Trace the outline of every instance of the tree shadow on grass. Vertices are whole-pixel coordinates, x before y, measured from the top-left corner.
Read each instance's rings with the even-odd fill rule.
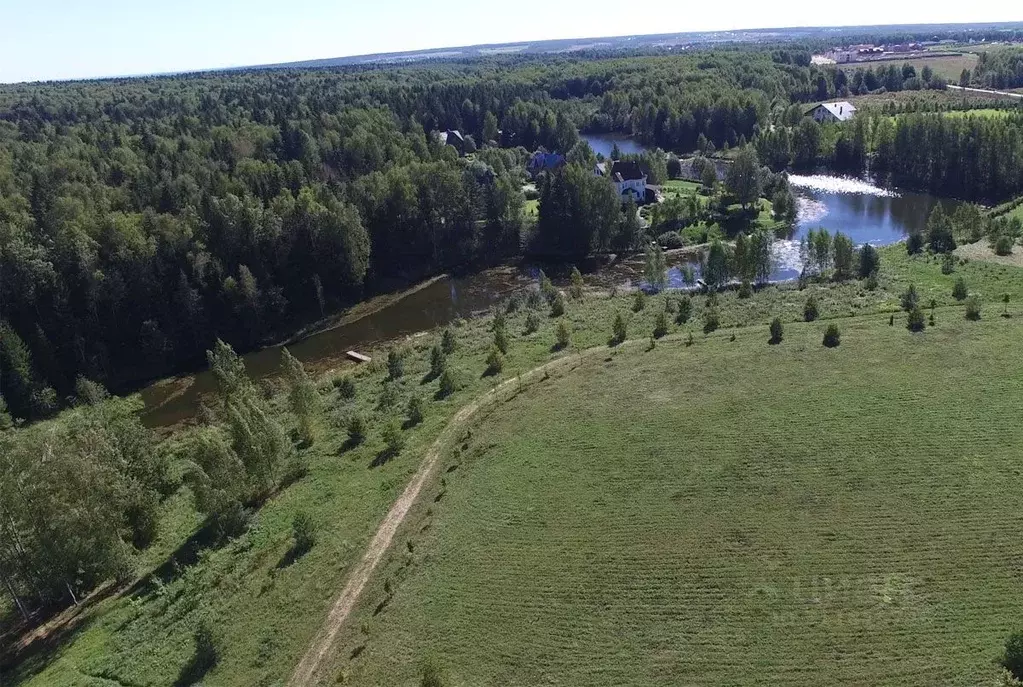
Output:
[[[377,454],[371,462],[369,466],[371,469],[381,467],[395,458],[399,452],[391,449],[385,448],[377,453]]]
[[[55,661],[59,659],[79,634],[89,627],[94,619],[93,612],[97,605],[117,592],[118,585],[110,584],[94,593],[77,607],[61,609],[55,606],[46,611],[38,611],[31,624],[4,634],[0,635],[0,685],[20,683],[28,680],[42,672]],[[56,623],[52,629],[31,634],[48,621]],[[68,614],[63,620],[57,620],[56,615],[62,612]],[[29,638],[20,641],[16,631],[23,637],[32,634]]]
[[[195,653],[181,669],[177,678],[174,683],[174,687],[189,687],[201,682],[204,677],[215,664],[216,661]]]
[[[282,570],[288,568],[296,562],[309,551],[311,547],[307,546],[301,547],[296,543],[291,546],[287,552],[281,557],[276,566],[276,570]]]

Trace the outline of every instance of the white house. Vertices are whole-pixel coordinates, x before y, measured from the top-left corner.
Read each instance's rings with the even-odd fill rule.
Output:
[[[805,113],[819,123],[830,122],[841,122],[850,120],[854,115],[857,108],[847,101],[842,102],[824,103],[814,106]]]
[[[608,169],[607,164],[600,164],[595,167],[595,175],[608,177],[615,188],[617,193],[623,201],[631,197],[638,203],[643,203],[646,197],[647,176],[642,170],[638,162],[632,161],[613,161]]]

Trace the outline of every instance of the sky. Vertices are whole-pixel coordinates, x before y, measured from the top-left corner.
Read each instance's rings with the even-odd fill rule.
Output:
[[[161,73],[443,47],[549,39],[792,26],[839,26],[845,24],[937,23],[1023,20],[1023,8],[1011,0],[928,0],[861,0],[850,2],[729,0],[725,3],[695,3],[678,0],[619,1],[605,0],[519,0],[513,3],[459,0],[164,0],[0,0],[0,83]]]

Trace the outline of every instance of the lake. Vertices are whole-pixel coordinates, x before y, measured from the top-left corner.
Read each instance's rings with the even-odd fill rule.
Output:
[[[580,137],[588,143],[595,154],[599,154],[606,158],[610,158],[612,150],[616,143],[621,153],[631,155],[646,152],[649,148],[642,144],[632,138],[621,135],[611,134],[581,134]]]
[[[309,336],[288,346],[290,352],[315,373],[351,366],[344,356],[347,350],[366,350],[446,325],[458,318],[483,313],[511,295],[537,283],[538,268],[535,264],[488,269],[466,277],[443,277],[431,281],[400,299],[380,298],[380,308],[368,308],[367,316]],[[903,239],[910,232],[924,230],[931,211],[939,202],[951,213],[958,203],[939,199],[929,195],[882,188],[861,180],[822,175],[812,176],[792,175],[790,179],[799,200],[799,212],[792,238],[775,243],[775,267],[771,280],[780,281],[798,278],[801,271],[799,241],[813,228],[822,227],[849,235],[856,244],[886,245]],[[208,370],[160,381],[142,390],[144,422],[150,427],[170,426],[194,417],[202,397],[214,391],[214,381]],[[589,286],[626,288],[643,285],[644,256],[637,255],[584,271],[584,279]],[[669,258],[668,282],[670,289],[691,287],[702,271],[699,256],[672,254]],[[250,375],[258,380],[280,372],[281,346],[272,346],[243,356]],[[598,138],[608,151],[616,141],[624,153],[643,149],[629,139],[609,137],[583,137],[588,140]],[[555,266],[547,269],[558,286],[568,286],[567,266]]]

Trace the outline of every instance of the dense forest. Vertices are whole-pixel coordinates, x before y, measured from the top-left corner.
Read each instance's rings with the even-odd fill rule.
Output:
[[[681,54],[520,56],[402,66],[363,66],[329,70],[268,70],[54,84],[13,85],[0,88],[0,378],[7,410],[18,418],[41,418],[68,404],[80,376],[119,390],[195,364],[218,337],[245,351],[376,291],[451,268],[513,256],[530,247],[567,254],[636,248],[640,237],[628,209],[623,214],[584,171],[593,154],[578,144],[580,132],[622,132],[676,154],[713,153],[754,143],[763,162],[775,170],[828,164],[850,171],[873,168],[896,181],[974,200],[1002,201],[1023,190],[1018,119],[948,121],[923,115],[865,120],[854,127],[823,127],[803,121],[804,104],[849,93],[944,86],[934,75],[893,67],[854,73],[809,64],[809,50],[793,46],[727,47]],[[538,192],[563,209],[562,221],[530,222],[523,211],[527,156],[539,147],[568,153],[575,164],[538,184]],[[977,80],[1009,69],[1011,50],[984,59]],[[460,130],[465,136],[464,151],[445,145],[433,131]]]
[[[3,395],[12,414],[26,419],[46,416],[64,404],[80,375],[118,389],[196,363],[217,336],[243,350],[384,286],[464,264],[516,254],[524,241],[522,184],[526,154],[539,146],[568,151],[584,127],[643,132],[663,104],[678,123],[678,150],[693,149],[701,137],[722,148],[751,138],[770,113],[770,102],[807,93],[813,68],[776,63],[767,52],[727,51],[696,56],[514,59],[390,68],[351,68],[339,71],[269,71],[4,87],[0,92],[0,277],[3,294],[0,354]],[[467,161],[429,132],[460,129],[475,152]]]

